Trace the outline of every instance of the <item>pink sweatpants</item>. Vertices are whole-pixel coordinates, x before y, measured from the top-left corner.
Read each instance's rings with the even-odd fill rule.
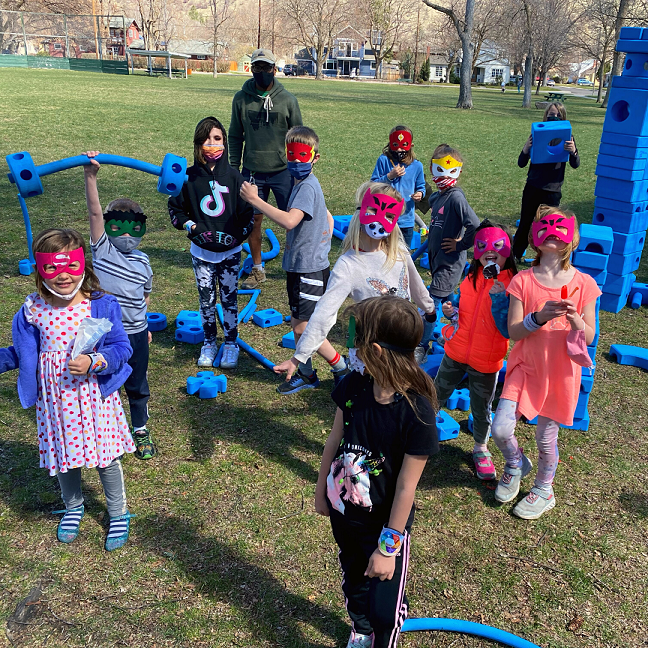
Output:
[[[538,448],[538,462],[537,473],[534,485],[539,488],[549,489],[554,478],[559,459],[559,454],[557,445],[559,424],[551,419],[539,415],[536,431],[536,441]],[[505,399],[500,399],[491,430],[493,439],[498,448],[502,453],[509,467],[519,467],[522,459],[522,454],[515,436],[515,428],[519,415],[517,411],[517,402]]]

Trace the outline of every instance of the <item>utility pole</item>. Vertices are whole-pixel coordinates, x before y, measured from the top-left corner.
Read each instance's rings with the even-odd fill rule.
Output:
[[[417,61],[418,57],[419,37],[420,17],[420,13],[421,5],[420,2],[418,6],[417,21],[416,33],[415,42],[415,48],[413,70],[412,83],[416,83]]]
[[[96,9],[95,0],[92,0],[92,12],[93,16],[92,17],[93,22],[94,34],[96,53],[96,58],[99,59],[100,57],[97,30],[97,24]]]
[[[275,0],[272,0],[272,30],[271,45],[271,49],[274,54],[275,50]]]
[[[258,28],[257,45],[257,49],[261,49],[261,0],[259,0],[258,3]]]

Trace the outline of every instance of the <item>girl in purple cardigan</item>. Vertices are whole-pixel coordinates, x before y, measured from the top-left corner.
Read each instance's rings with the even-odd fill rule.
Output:
[[[65,508],[57,532],[59,541],[69,543],[76,539],[84,512],[80,468],[96,467],[103,485],[110,517],[110,526],[105,546],[108,552],[123,546],[128,539],[131,514],[127,508],[123,474],[120,459],[121,455],[135,450],[118,392],[131,370],[127,363],[132,351],[121,321],[121,310],[115,298],[103,292],[86,254],[85,242],[77,231],[66,229],[50,229],[39,234],[33,245],[37,268],[36,281],[37,292],[30,294],[12,322],[13,346],[0,350],[0,373],[18,368],[18,392],[23,408],[36,406],[40,465],[59,478]],[[81,321],[88,317],[109,319],[113,328],[100,339],[91,353],[79,355],[74,361],[71,354]]]

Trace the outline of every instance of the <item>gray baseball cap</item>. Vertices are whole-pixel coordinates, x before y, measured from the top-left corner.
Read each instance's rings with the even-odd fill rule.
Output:
[[[270,49],[257,49],[252,53],[251,58],[251,64],[258,62],[266,62],[272,65],[276,65],[276,59],[273,53]]]

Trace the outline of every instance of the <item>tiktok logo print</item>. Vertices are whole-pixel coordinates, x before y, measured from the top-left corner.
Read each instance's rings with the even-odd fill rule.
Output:
[[[229,194],[229,188],[221,185],[216,181],[210,181],[210,186],[212,190],[212,195],[205,196],[201,201],[200,205],[202,212],[209,216],[216,218],[223,214],[225,210],[225,203],[221,194]]]

